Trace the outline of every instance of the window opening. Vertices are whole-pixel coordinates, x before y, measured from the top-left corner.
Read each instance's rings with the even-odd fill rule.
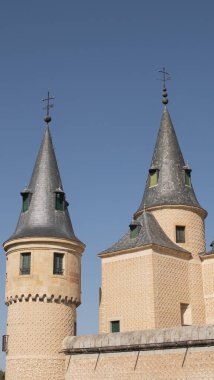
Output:
[[[21,256],[21,264],[20,273],[21,275],[25,275],[30,274],[31,262],[31,253],[22,253]]]
[[[3,335],[2,338],[2,352],[8,352],[8,335]]]
[[[55,209],[60,211],[64,211],[65,207],[65,200],[64,193],[62,192],[56,192],[55,208]]]
[[[26,212],[29,209],[31,197],[31,193],[27,191],[24,191],[21,193],[22,197],[22,212]]]
[[[181,303],[180,305],[181,319],[181,325],[183,326],[188,325],[192,325],[192,323],[191,308],[190,304]]]
[[[113,321],[109,322],[111,323],[111,331],[112,333],[119,332],[120,332],[120,322],[118,319],[117,321]]]
[[[157,185],[158,181],[159,174],[159,170],[157,169],[150,169],[149,172],[149,187],[153,187],[153,186]]]
[[[130,225],[130,237],[131,239],[136,238],[139,234],[141,227],[140,225]]]
[[[185,169],[185,185],[190,187],[192,186],[191,179],[191,169]]]
[[[53,270],[53,274],[62,275],[63,275],[64,271],[63,264],[64,254],[58,253],[54,253],[54,257]]]
[[[185,243],[185,226],[176,226],[176,243]]]

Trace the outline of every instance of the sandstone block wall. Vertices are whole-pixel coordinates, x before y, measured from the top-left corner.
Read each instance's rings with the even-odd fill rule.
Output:
[[[76,319],[76,306],[72,304],[68,305],[58,302],[42,302],[38,300],[33,300],[31,298],[28,302],[24,301],[10,304],[8,308],[8,324],[7,328],[8,340],[8,348],[6,364],[6,380],[64,380],[64,371],[65,359],[64,355],[60,353],[62,341],[67,335],[74,335],[74,323]]]
[[[205,302],[206,318],[206,323],[210,324],[212,323],[213,325],[214,321],[214,254],[213,254],[206,257],[202,257],[202,265],[203,275],[204,295]]]
[[[65,379],[68,380],[163,380],[191,380],[214,379],[214,326],[205,326],[203,327],[185,327],[172,329],[152,330],[137,332],[113,334],[105,334],[101,336],[87,336],[72,338],[66,338],[64,342],[63,347],[67,355],[66,372]]]
[[[122,255],[102,259],[102,285],[100,311],[100,332],[105,333],[110,332],[110,321],[115,320],[120,320],[121,331],[129,331],[138,330],[155,327],[154,302],[153,279],[153,273],[152,250],[147,250],[147,252],[143,251],[134,253],[126,253]]]
[[[195,258],[199,260],[198,254],[205,251],[205,234],[204,217],[199,214],[192,208],[186,208],[183,206],[177,208],[172,206],[171,207],[163,206],[163,208],[152,209],[150,210],[164,231],[171,240],[183,248],[191,252]],[[185,235],[186,239],[185,243],[176,243],[176,226],[185,226]]]

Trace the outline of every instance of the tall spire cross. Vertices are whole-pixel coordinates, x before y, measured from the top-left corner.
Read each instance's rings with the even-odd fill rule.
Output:
[[[162,94],[163,98],[162,102],[164,105],[165,107],[168,103],[167,92],[166,85],[166,81],[170,80],[171,78],[169,73],[167,71],[166,73],[165,67],[162,68],[164,69],[157,71],[163,75],[163,76],[164,77],[159,79],[163,82],[163,92]]]
[[[158,71],[159,73],[163,74],[163,78],[160,78],[161,81],[163,81],[163,88],[166,88],[166,81],[171,80],[170,74],[167,72],[166,71],[164,66],[163,69]]]
[[[54,104],[51,104],[50,101],[56,98],[52,96],[51,96],[49,91],[48,90],[48,94],[47,98],[44,98],[41,100],[47,102],[46,106],[42,109],[46,109],[47,112],[45,117],[44,120],[47,124],[51,121],[51,115],[50,117],[49,112],[50,108],[53,108],[54,106]]]

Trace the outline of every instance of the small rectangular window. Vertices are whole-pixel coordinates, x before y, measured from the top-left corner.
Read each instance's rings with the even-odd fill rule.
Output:
[[[53,274],[62,275],[63,275],[64,271],[63,264],[64,254],[58,253],[54,253],[54,257],[53,270]]]
[[[149,187],[153,187],[153,186],[157,185],[158,181],[159,171],[158,169],[150,169],[149,172]]]
[[[137,237],[140,231],[141,227],[140,225],[135,225],[133,226],[134,225],[130,226],[130,238],[132,239]]]
[[[22,275],[26,275],[30,274],[31,264],[31,253],[21,253],[21,261],[20,274]]]
[[[111,323],[111,331],[112,333],[119,332],[120,332],[120,322],[118,319],[117,321],[113,321],[109,322]]]
[[[185,243],[185,226],[176,226],[176,243]]]
[[[3,335],[2,338],[2,352],[7,352],[8,350],[8,335]]]
[[[65,206],[64,197],[64,193],[61,193],[59,192],[57,193],[56,194],[55,209],[60,211],[64,211]]]
[[[22,206],[22,212],[26,212],[29,208],[30,202],[30,194],[28,193],[22,193],[22,197],[23,201]]]
[[[77,334],[77,323],[75,320],[74,325],[74,336],[78,335]]]
[[[191,187],[191,171],[189,170],[185,170],[185,185]]]
[[[188,304],[182,303],[180,304],[181,318],[181,325],[183,326],[188,325],[192,325],[191,308],[192,307]]]

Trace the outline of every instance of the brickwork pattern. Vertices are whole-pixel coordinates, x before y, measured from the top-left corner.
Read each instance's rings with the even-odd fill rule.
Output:
[[[6,374],[6,380],[65,380],[65,362],[64,358],[48,358],[48,356],[44,356],[43,358],[21,357],[8,359],[7,363]]]
[[[189,348],[187,351],[186,348],[166,350],[151,351],[147,351],[124,353],[76,355],[71,357],[67,363],[66,380],[143,380],[193,380],[214,379],[214,347],[205,347],[203,348]]]
[[[205,251],[205,231],[204,222],[203,218],[199,215],[193,210],[189,209],[190,210],[179,208],[167,208],[165,205],[163,208],[151,210],[152,214],[153,214],[160,225],[169,238],[175,243],[192,253],[194,257],[198,259],[198,254]],[[181,226],[185,226],[186,243],[179,243],[181,244],[176,243],[176,238],[175,229],[176,225]]]
[[[155,316],[155,328],[172,327],[181,325],[180,303],[191,303],[190,299],[188,271],[189,263],[188,261],[180,259],[175,260],[174,258],[163,255],[157,253],[153,255],[154,277],[154,288]]]
[[[138,330],[155,327],[154,318],[154,304],[152,264],[152,255],[141,256],[130,258],[125,254],[123,259],[119,261],[106,262],[102,259],[102,295],[100,307],[100,332],[105,333],[110,331],[110,321],[119,319],[121,324],[121,331],[129,331]]]
[[[214,322],[214,258],[209,258],[208,256],[208,258],[204,260],[202,265],[203,275],[204,294],[205,300],[206,320],[207,325],[208,324],[213,324]]]
[[[61,343],[65,336],[70,335],[74,335],[74,322],[76,318],[75,305],[65,305],[60,303],[50,302],[45,303],[40,301],[35,302],[19,302],[12,304],[8,307],[8,319],[7,334],[9,335],[8,346],[8,355],[30,355],[50,353],[57,353],[61,348]]]
[[[192,316],[193,324],[200,325],[206,324],[205,305],[204,298],[203,283],[202,270],[202,266],[200,260],[198,263],[193,260],[189,262],[189,282],[190,296],[191,302]]]
[[[62,353],[61,358],[55,361],[54,357],[61,349],[62,340],[68,335],[74,335],[74,323],[76,319],[76,306],[53,302],[40,302],[38,299],[36,302],[32,301],[28,302],[19,302],[11,304],[8,308],[8,321],[7,334],[9,335],[8,344],[7,365],[6,363],[7,380],[18,380],[39,379],[43,380],[54,379],[58,380],[58,375],[56,370],[55,377],[50,377],[53,372],[53,368],[51,371],[47,370],[48,363],[43,366],[44,360],[39,359],[40,355],[53,356],[53,360],[55,371],[57,366],[62,373],[62,369],[65,359]],[[25,369],[29,373],[29,377],[21,377]],[[31,363],[35,367],[35,371],[30,370]],[[49,360],[50,364],[51,367],[51,360]],[[36,377],[30,377],[30,375]]]

